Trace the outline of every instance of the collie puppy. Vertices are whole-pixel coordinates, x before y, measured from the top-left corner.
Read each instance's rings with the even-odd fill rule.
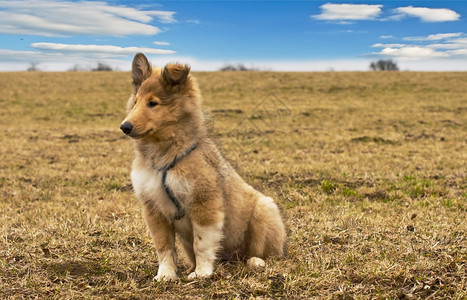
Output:
[[[177,236],[186,253],[190,265],[188,279],[210,276],[213,272],[216,259],[237,256],[248,259],[247,264],[261,267],[265,265],[264,258],[271,256],[283,257],[286,238],[286,233],[279,209],[273,199],[262,194],[246,183],[224,159],[208,135],[205,117],[201,108],[201,97],[197,84],[191,75],[189,65],[169,64],[162,69],[152,67],[143,53],[138,53],[134,58],[132,66],[133,92],[127,104],[127,115],[119,128],[132,139],[135,156],[132,166],[131,178],[136,196],[142,204],[144,216],[157,252],[159,264],[156,280],[170,280],[178,278],[175,241]]]

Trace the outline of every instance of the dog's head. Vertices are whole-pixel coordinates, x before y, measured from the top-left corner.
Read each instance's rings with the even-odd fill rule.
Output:
[[[144,54],[138,53],[134,58],[132,66],[133,92],[127,104],[127,116],[120,126],[121,130],[130,137],[138,139],[150,136],[157,139],[164,140],[170,138],[174,133],[174,127],[178,126],[188,118],[191,114],[195,112],[198,106],[198,91],[196,85],[190,75],[190,68],[188,65],[176,64],[169,64],[161,69],[152,68],[148,60]]]

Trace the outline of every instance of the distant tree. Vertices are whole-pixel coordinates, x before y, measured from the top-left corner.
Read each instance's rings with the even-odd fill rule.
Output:
[[[370,65],[370,69],[374,71],[398,71],[399,69],[396,63],[391,60],[379,60],[376,62],[372,62]]]
[[[112,71],[113,69],[108,65],[104,63],[99,62],[97,68],[92,69],[92,71]]]
[[[232,65],[234,64],[226,64],[219,70],[222,71],[251,71],[256,70],[252,68],[250,69],[248,68],[242,64]]]
[[[85,70],[87,69],[83,67],[78,64],[75,64],[73,67],[68,70],[68,71],[73,72],[87,71]]]
[[[39,63],[37,62],[31,62],[29,67],[28,67],[27,71],[32,72],[34,72],[39,71],[38,67],[37,67]]]
[[[235,66],[231,64],[227,64],[223,66],[220,70],[221,71],[237,71],[237,70],[236,66]]]
[[[242,64],[238,64],[237,66],[237,70],[240,71],[248,71],[249,69]]]

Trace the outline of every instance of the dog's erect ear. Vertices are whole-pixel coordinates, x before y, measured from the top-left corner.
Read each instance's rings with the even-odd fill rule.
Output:
[[[169,64],[167,65],[166,65],[162,72],[162,76],[164,80],[169,86],[173,86],[177,85],[182,84],[187,80],[188,75],[190,71],[190,67],[188,65],[174,64]]]
[[[134,89],[135,93],[137,92],[143,81],[147,79],[151,74],[152,70],[152,68],[148,60],[145,55],[141,53],[137,53],[134,58],[133,60],[132,67],[132,76]]]

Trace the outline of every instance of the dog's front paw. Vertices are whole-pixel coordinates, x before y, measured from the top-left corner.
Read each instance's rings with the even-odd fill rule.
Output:
[[[159,269],[158,273],[154,278],[154,280],[159,281],[168,281],[177,280],[178,278],[178,277],[175,271],[163,270]]]
[[[154,280],[159,282],[162,281],[171,281],[179,279],[177,275],[159,275],[158,273],[158,275],[154,277]]]
[[[193,272],[188,275],[188,279],[191,280],[193,280],[199,278],[206,278],[212,275],[212,273],[210,273],[200,274],[195,271],[196,272]]]
[[[196,268],[196,270],[188,275],[188,279],[191,280],[198,278],[205,278],[210,276],[214,273],[213,272],[212,268]]]

